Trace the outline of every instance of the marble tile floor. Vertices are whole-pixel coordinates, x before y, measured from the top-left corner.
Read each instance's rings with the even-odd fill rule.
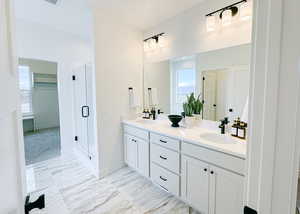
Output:
[[[99,180],[94,176],[72,156],[60,157],[35,164],[27,167],[28,184],[28,188],[31,192],[31,200],[35,200],[40,194],[46,194],[46,208],[42,210],[35,209],[30,214],[180,214],[197,213],[189,209],[187,205],[154,185],[148,180],[127,167],[120,170],[109,176]]]

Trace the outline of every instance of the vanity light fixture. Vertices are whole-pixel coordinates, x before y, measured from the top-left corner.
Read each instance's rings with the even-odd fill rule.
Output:
[[[206,17],[206,23],[207,31],[210,32],[214,31],[216,27],[216,17],[214,15],[210,15]]]
[[[242,20],[247,19],[251,17],[252,10],[252,6],[250,2],[249,1],[251,0],[242,0],[240,1],[225,7],[212,12],[206,15],[206,27],[208,32],[215,30],[216,22],[216,18],[215,14],[219,14],[219,18],[221,19],[222,26],[227,26],[231,24],[232,22],[232,17],[236,16],[240,10],[241,15],[240,16]],[[241,7],[239,9],[238,5],[240,5],[241,3]]]
[[[144,50],[145,52],[152,51],[156,50],[158,48],[162,48],[166,46],[166,43],[164,35],[166,33],[161,33],[159,34],[158,34],[154,36],[148,38],[144,40]]]
[[[246,21],[250,19],[252,15],[252,3],[253,5],[252,1],[248,1],[242,4],[241,5],[239,11],[240,9],[240,18],[242,21]]]

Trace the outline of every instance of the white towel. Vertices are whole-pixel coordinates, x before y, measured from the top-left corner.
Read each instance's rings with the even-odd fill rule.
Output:
[[[133,89],[129,90],[129,106],[132,108],[140,107],[141,106],[140,99],[139,95],[137,91]]]
[[[157,88],[150,88],[152,89],[148,91],[149,101],[149,106],[158,106],[159,104],[158,97],[158,93]]]

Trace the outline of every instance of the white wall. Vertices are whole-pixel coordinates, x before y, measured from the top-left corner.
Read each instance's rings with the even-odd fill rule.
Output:
[[[154,53],[146,54],[145,59],[147,61],[159,61],[184,56],[189,56],[198,53],[244,44],[251,43],[251,31],[252,25],[251,21],[241,22],[237,20],[231,25],[227,27],[219,29],[213,32],[207,32],[206,29],[205,15],[208,13],[221,8],[237,1],[230,0],[208,0],[210,1],[205,1],[190,9],[148,30],[144,34],[144,38],[146,38],[162,32],[166,33],[166,38],[168,46],[162,50]]]
[[[122,137],[123,135],[121,123],[122,118],[128,118],[135,112],[129,108],[129,104],[128,87],[132,87],[138,91],[142,91],[142,71],[143,67],[142,58],[143,52],[142,33],[134,30],[121,22],[117,17],[111,18],[110,14],[106,14],[101,10],[94,11],[95,17],[95,62],[96,69],[95,73],[96,79],[96,93],[97,115],[98,141],[100,172],[100,176],[102,177],[124,166],[123,143]]]
[[[52,61],[58,63],[58,82],[59,100],[60,116],[62,151],[64,152],[68,152],[72,146],[73,142],[73,121],[72,102],[73,104],[72,95],[72,83],[71,78],[72,72],[72,68],[85,63],[93,61],[93,53],[92,42],[75,35],[55,30],[43,25],[22,20],[17,20],[17,24],[16,28],[17,32],[18,52],[18,56],[24,58],[38,59]]]

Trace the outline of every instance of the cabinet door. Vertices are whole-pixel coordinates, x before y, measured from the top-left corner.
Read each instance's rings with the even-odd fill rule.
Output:
[[[228,171],[215,167],[210,167],[210,177],[211,175],[210,182],[210,214],[222,214],[226,213],[235,214],[239,214],[243,213],[243,189],[244,177]]]
[[[127,164],[131,167],[135,169],[137,169],[137,158],[138,150],[137,141],[132,137],[128,135],[126,139],[126,154]]]
[[[198,210],[202,214],[208,214],[209,204],[209,166],[206,164],[196,159],[187,157],[183,155],[182,158],[182,166],[181,189],[181,197],[187,202],[194,208]]]
[[[142,140],[137,140],[138,144],[138,171],[143,175],[146,177],[149,177],[149,142]]]

